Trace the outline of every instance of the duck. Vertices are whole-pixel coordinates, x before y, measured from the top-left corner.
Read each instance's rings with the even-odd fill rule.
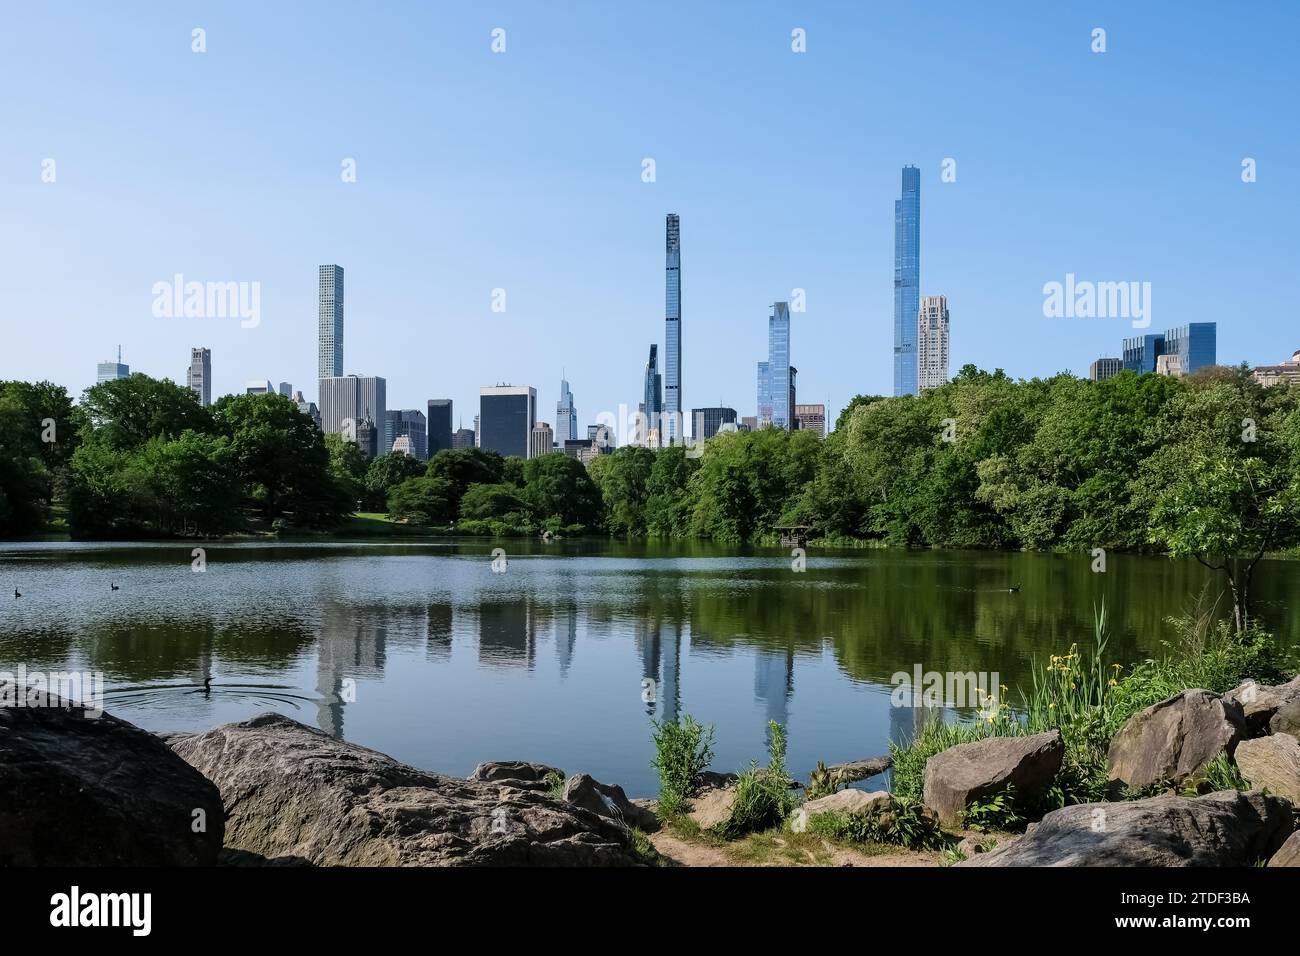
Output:
[[[21,598],[23,596],[22,595],[15,587],[14,594],[15,599]]]
[[[1009,593],[1018,593],[1021,589],[1020,584],[1016,584],[1016,585],[1009,587],[1008,590]]]
[[[110,586],[112,591],[114,591],[119,590],[119,586],[118,586],[114,583],[110,582]]]
[[[204,678],[203,685],[205,694],[210,694],[211,689],[210,685],[212,680],[211,676],[207,676]]]

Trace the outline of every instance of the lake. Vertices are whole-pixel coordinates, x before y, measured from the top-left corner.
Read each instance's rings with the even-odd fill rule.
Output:
[[[1092,641],[1094,607],[1104,599],[1112,621],[1111,658],[1127,664],[1157,654],[1173,633],[1163,619],[1186,611],[1213,576],[1195,563],[1111,553],[1105,573],[1093,573],[1090,555],[880,550],[810,550],[801,573],[785,551],[591,541],[420,541],[205,544],[206,571],[193,571],[192,543],[0,543],[0,669],[103,671],[108,712],[151,730],[199,730],[273,710],[425,769],[463,776],[485,760],[538,760],[624,786],[631,797],[656,794],[649,721],[687,713],[718,728],[714,769],[735,770],[764,757],[768,719],[787,725],[790,768],[801,777],[819,760],[834,763],[886,753],[889,738],[906,739],[920,711],[890,706],[891,675],[901,670],[997,672],[1014,706],[1034,660]],[[1300,644],[1300,622],[1288,613],[1300,597],[1300,562],[1265,561],[1256,572],[1255,611],[1288,645]],[[493,571],[492,548],[505,548],[504,568]]]

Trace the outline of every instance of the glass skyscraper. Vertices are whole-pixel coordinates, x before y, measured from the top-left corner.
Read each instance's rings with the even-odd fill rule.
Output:
[[[1181,374],[1190,374],[1202,368],[1216,364],[1217,350],[1217,327],[1215,322],[1188,323],[1161,333],[1151,333],[1123,339],[1123,369],[1143,373],[1151,373],[1157,371],[1158,359],[1165,355],[1178,355]]]
[[[577,440],[577,419],[573,396],[567,380],[562,379],[560,389],[560,398],[557,404],[557,412],[555,432],[555,440],[561,443],[566,440]]]
[[[662,377],[658,370],[657,357],[657,344],[650,344],[649,355],[646,366],[644,383],[643,410],[645,417],[645,434],[641,436],[642,441],[648,442],[652,431],[661,443],[663,439],[661,415],[663,408]]]
[[[432,399],[427,401],[427,453],[430,458],[439,451],[450,450],[454,447],[452,423],[453,413],[453,403],[451,399]]]
[[[497,452],[504,456],[529,457],[536,406],[536,390],[530,387],[505,385],[480,388],[480,410],[478,436],[479,447]]]
[[[912,165],[902,168],[902,196],[895,203],[894,345],[894,396],[918,394],[916,337],[919,312],[920,194],[920,170]]]
[[[666,221],[666,282],[665,315],[666,327],[664,389],[664,403],[666,438],[664,444],[680,443],[683,436],[681,389],[681,299],[680,272],[680,227],[678,214],[668,214]]]
[[[793,374],[790,362],[790,315],[787,302],[777,302],[772,304],[768,330],[768,361],[760,364],[759,423],[789,430],[793,423]],[[765,376],[766,382],[761,381]]]
[[[343,377],[344,269],[337,265],[320,265],[319,270],[318,301],[318,378]]]

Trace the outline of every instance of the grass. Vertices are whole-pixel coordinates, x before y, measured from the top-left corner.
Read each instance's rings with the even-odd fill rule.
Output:
[[[943,845],[946,840],[936,821],[923,813],[920,802],[897,797],[888,813],[870,812],[846,812],[834,811],[816,814],[808,818],[808,831],[833,841],[854,846],[867,845],[883,845],[914,850],[932,849]]]
[[[652,765],[659,775],[661,784],[658,806],[662,816],[671,818],[683,812],[687,800],[698,792],[702,776],[713,758],[714,726],[703,726],[687,713],[672,721],[652,722],[655,756]]]
[[[755,762],[739,776],[736,786],[736,794],[729,818],[717,828],[723,837],[735,838],[782,824],[794,809],[796,801],[791,792],[794,782],[785,765],[786,740],[783,728],[776,721],[769,721],[769,762],[767,767],[759,767]]]

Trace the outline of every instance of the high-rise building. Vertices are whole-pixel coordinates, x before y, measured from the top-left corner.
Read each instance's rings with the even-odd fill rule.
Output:
[[[562,379],[560,387],[560,397],[557,403],[557,415],[555,431],[556,440],[560,441],[577,438],[577,419],[573,396],[566,379]]]
[[[191,348],[191,361],[188,369],[187,382],[188,388],[193,391],[202,407],[208,407],[211,403],[211,353],[209,348]]]
[[[768,328],[768,361],[758,363],[758,418],[760,427],[767,426],[788,429],[792,426],[793,397],[795,382],[790,360],[790,316],[787,302],[777,302],[772,305]]]
[[[427,422],[428,426],[427,443],[427,453],[430,458],[439,451],[453,448],[452,420],[453,406],[452,399],[432,399],[427,401]]]
[[[292,399],[296,404],[299,412],[310,417],[319,429],[321,426],[321,415],[317,403],[308,402],[304,397],[301,391],[296,391]]]
[[[480,447],[481,430],[480,425],[480,415],[475,415],[473,420],[474,424],[473,432],[474,434],[474,447]]]
[[[797,430],[815,431],[819,437],[825,437],[826,411],[824,404],[804,404],[795,406],[795,420]]]
[[[262,395],[275,393],[275,388],[270,380],[251,380],[246,383],[245,395]]]
[[[788,413],[788,429],[798,428],[794,418],[794,410],[796,403],[796,386],[797,368],[790,366],[788,376],[788,386],[787,403]]]
[[[130,374],[129,366],[121,362],[121,348],[119,345],[117,362],[109,361],[97,363],[97,383],[127,378]]]
[[[708,407],[692,409],[692,438],[696,441],[706,440],[717,434],[723,424],[733,424],[737,421],[736,409],[727,407]]]
[[[681,326],[680,241],[680,222],[677,214],[668,214],[666,220],[666,302],[665,313],[666,331],[663,411],[666,425],[660,428],[666,444],[681,443],[684,429],[682,420],[681,369],[682,349]]]
[[[1163,333],[1148,333],[1140,336],[1130,337],[1123,339],[1123,368],[1141,373],[1154,373],[1158,356],[1163,353],[1164,337]]]
[[[369,419],[375,431],[375,447],[383,439],[379,432],[386,421],[386,380],[381,377],[352,375],[320,378],[320,409],[322,429],[326,434],[340,433],[359,443],[357,429],[363,418]]]
[[[1101,381],[1119,374],[1123,369],[1123,359],[1115,357],[1101,357],[1090,364],[1089,377],[1092,381]]]
[[[293,391],[291,383],[287,382],[280,382],[278,386],[278,393],[282,396],[292,399]]]
[[[541,457],[552,452],[554,443],[553,431],[548,422],[538,422],[533,425],[530,435],[529,458]]]
[[[949,339],[950,319],[945,295],[921,297],[917,325],[916,347],[917,361],[918,390],[937,387],[948,382],[949,362]]]
[[[649,355],[645,370],[644,383],[644,394],[642,409],[644,416],[643,433],[637,436],[641,444],[653,447],[650,443],[651,436],[661,436],[665,433],[662,428],[663,397],[662,388],[662,377],[658,370],[657,357],[657,344],[650,344]]]
[[[318,303],[318,379],[343,377],[344,313],[344,269],[337,265],[320,265],[319,270]]]
[[[355,442],[365,454],[372,458],[376,457],[381,453],[380,438],[379,434],[380,428],[369,415],[363,415],[355,422]]]
[[[737,430],[742,431],[753,432],[758,430],[759,426],[759,420],[757,416],[743,416]]]
[[[920,277],[920,169],[913,166],[905,166],[902,171],[902,198],[895,201],[894,346],[894,396],[917,394],[917,367],[916,340]]]
[[[479,447],[497,452],[504,456],[529,457],[532,427],[536,420],[536,391],[532,387],[499,385],[480,388],[480,411],[478,433]]]
[[[458,428],[453,434],[451,442],[451,449],[456,450],[472,448],[476,446],[475,433],[474,429]]]
[[[406,447],[410,456],[422,461],[428,459],[427,426],[425,414],[416,409],[386,411],[385,415],[387,426],[385,432],[388,450],[392,450],[400,438],[407,438]]]
[[[1150,333],[1123,339],[1123,368],[1141,373],[1156,372],[1159,358],[1165,354],[1177,355],[1182,374],[1191,374],[1202,368],[1216,365],[1216,345],[1217,325],[1213,322],[1192,323],[1171,329],[1163,333]]]

